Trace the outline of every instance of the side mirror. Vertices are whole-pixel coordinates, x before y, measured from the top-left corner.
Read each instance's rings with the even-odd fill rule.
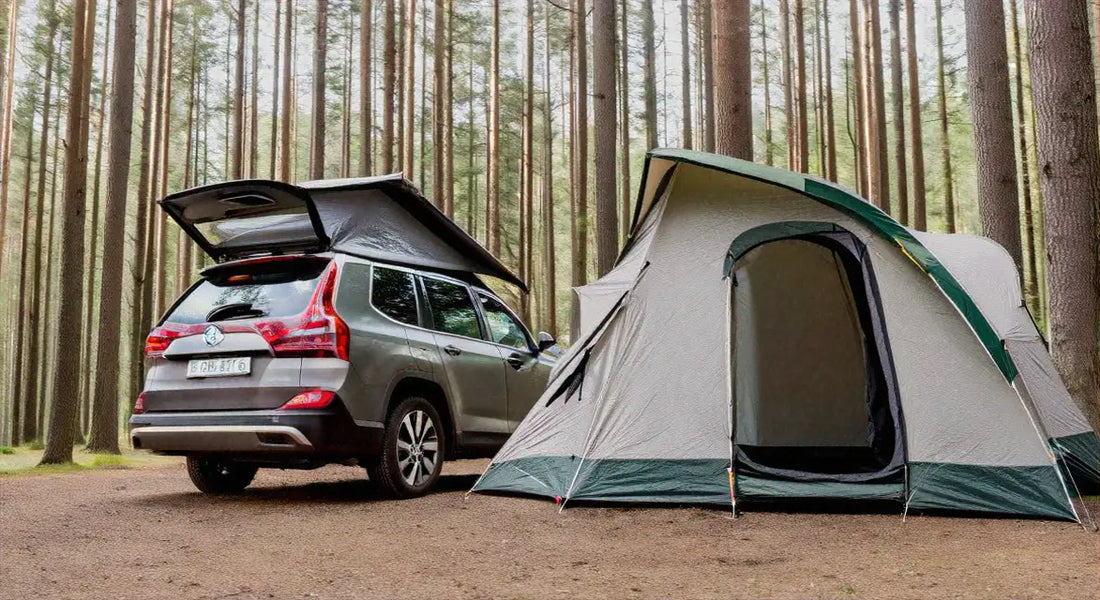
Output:
[[[538,349],[540,353],[554,347],[557,343],[553,335],[546,332],[538,332]]]

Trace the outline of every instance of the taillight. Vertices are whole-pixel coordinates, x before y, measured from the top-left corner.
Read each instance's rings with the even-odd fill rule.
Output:
[[[286,319],[256,323],[255,327],[267,341],[276,357],[317,358],[329,357],[348,360],[350,335],[347,325],[334,310],[333,303],[337,274],[336,263],[332,262],[328,267],[306,310],[300,315]]]
[[[296,395],[283,405],[279,410],[308,409],[313,409],[326,407],[332,402],[335,397],[334,392],[317,389],[313,389]]]
[[[132,410],[132,414],[141,414],[145,412],[144,405],[145,393],[141,392],[136,399]]]
[[[157,358],[162,357],[165,351],[172,342],[172,341],[190,333],[165,326],[161,326],[152,330],[148,336],[145,344],[144,351],[145,356],[149,358]]]

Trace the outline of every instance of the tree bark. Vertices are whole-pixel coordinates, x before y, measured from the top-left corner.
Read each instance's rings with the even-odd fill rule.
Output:
[[[557,334],[556,287],[556,256],[553,181],[553,108],[551,100],[551,44],[550,39],[551,21],[549,9],[544,8],[545,18],[544,52],[545,56],[544,81],[544,89],[543,164],[542,213],[543,225],[543,266],[546,314],[545,328],[553,335]]]
[[[794,0],[793,18],[794,22],[795,66],[794,109],[796,116],[796,126],[794,143],[796,147],[795,158],[795,170],[802,172],[809,172],[808,123],[807,115],[806,80],[804,27],[804,9],[802,0]]]
[[[95,15],[93,0],[89,26],[88,4],[84,0],[74,0],[74,16],[71,49],[69,88],[69,116],[66,128],[65,186],[62,209],[62,235],[59,262],[59,272],[68,274],[78,270],[84,251],[84,221],[87,168],[87,150],[86,139],[88,123],[83,117],[87,96],[83,78],[90,78],[90,69],[79,68],[86,66],[85,35],[92,35]],[[79,393],[80,373],[73,369],[57,368],[54,372],[54,381],[47,444],[40,464],[55,464],[72,462],[74,431]],[[56,324],[59,335],[80,330],[83,281],[78,277],[70,279],[61,290]],[[59,338],[50,341],[56,342],[60,353],[63,341]]]
[[[967,72],[974,131],[979,211],[984,235],[1001,244],[1009,253],[1018,268],[1022,267],[1022,258],[1013,131],[1012,102],[1009,84],[1008,61],[1002,0],[969,0],[964,4],[966,13]]]
[[[861,31],[861,20],[858,0],[849,0],[849,24],[852,49],[851,65],[852,69],[852,86],[854,93],[854,108],[852,118],[852,128],[855,132],[854,151],[857,191],[865,197],[869,195],[867,166],[868,160],[867,133],[865,127],[865,109],[866,101],[864,85],[863,45]]]
[[[715,139],[717,153],[752,161],[753,157],[753,145],[751,89],[749,0],[713,0],[715,63],[714,97],[716,106]],[[804,110],[800,118],[805,119]],[[804,68],[800,74],[804,78]],[[804,80],[801,85],[804,89]]]
[[[696,9],[702,11],[702,27],[703,77],[704,119],[703,123],[704,143],[704,150],[708,152],[715,152],[715,110],[714,87],[715,78],[714,71],[714,33],[711,4],[713,0],[697,0],[699,4]]]
[[[258,170],[258,163],[259,145],[258,141],[259,113],[258,96],[259,80],[258,76],[259,68],[259,39],[260,17],[260,1],[256,0],[254,7],[254,21],[252,27],[251,65],[249,97],[249,112],[250,116],[249,135],[248,176],[254,178],[259,177]]]
[[[947,233],[954,233],[956,229],[956,222],[952,167],[948,117],[942,18],[942,0],[935,0],[935,10],[938,68],[937,67],[939,114],[939,119],[941,138],[941,151],[943,166],[944,194],[946,227]]]
[[[681,18],[681,80],[682,110],[681,121],[681,142],[683,147],[689,149],[693,147],[692,131],[691,84],[691,76],[690,63],[691,51],[689,33],[689,0],[681,0],[680,14]]]
[[[382,137],[380,150],[382,163],[381,168],[384,173],[391,173],[394,168],[395,120],[396,68],[396,32],[394,0],[385,0],[383,18],[383,67],[382,104],[383,108],[382,123]]]
[[[593,9],[593,50],[594,76],[593,105],[595,148],[596,255],[598,276],[602,276],[612,269],[618,254],[618,214],[615,165],[617,125],[616,120],[615,50],[616,30],[616,3],[609,0],[595,2]],[[689,86],[686,73],[683,78],[685,90],[684,103],[690,113]],[[690,138],[690,119],[684,118],[685,137]],[[682,31],[686,31],[686,1],[683,10]]]
[[[576,17],[574,21],[576,30],[574,36],[576,68],[575,99],[575,139],[572,148],[574,154],[573,233],[575,247],[572,259],[572,279],[574,287],[587,283],[588,255],[588,132],[589,125],[588,112],[588,70],[587,49],[588,45],[587,28],[587,0],[575,0]],[[652,117],[652,142],[656,145],[656,109],[654,103]],[[655,82],[651,79],[648,85],[655,86]],[[651,6],[649,12],[652,25]],[[652,45],[652,35],[648,38]]]
[[[416,104],[415,99],[415,55],[416,41],[415,34],[416,12],[416,0],[406,0],[404,18],[403,57],[403,73],[402,77],[403,91],[403,107],[401,152],[402,156],[402,171],[407,179],[413,180],[414,162],[414,145]],[[499,12],[499,7],[494,6],[494,11]]]
[[[1093,425],[1098,426],[1097,403],[1100,326],[1100,287],[1097,200],[1100,195],[1100,184],[1094,75],[1092,69],[1088,17],[1085,3],[1056,3],[1034,0],[1025,0],[1025,14],[1029,37],[1033,101],[1038,135],[1039,176],[1046,219],[1047,282],[1049,294],[1050,345],[1054,362],[1075,402]]]
[[[658,147],[657,100],[656,83],[655,28],[652,0],[643,0],[641,3],[644,62],[643,94],[646,131],[646,150],[648,151]],[[583,25],[584,15],[578,13],[577,20],[580,24],[578,31],[584,32]],[[580,0],[578,11],[583,10],[585,0]],[[577,49],[582,49],[586,44],[580,44]],[[585,82],[584,77],[579,80]]]
[[[926,220],[925,168],[924,161],[921,116],[921,105],[915,27],[914,4],[915,0],[905,0],[907,34],[907,57],[910,133],[912,188],[912,224],[915,229],[923,231],[927,229]]]
[[[15,331],[12,337],[15,346],[11,363],[11,418],[8,428],[10,435],[8,442],[12,446],[17,446],[22,442],[21,415],[24,399],[25,380],[31,375],[28,371],[27,348],[32,346],[33,335],[27,335],[28,331],[35,331],[29,327],[30,317],[28,313],[37,310],[35,306],[27,307],[27,300],[29,295],[27,287],[28,264],[30,256],[38,254],[38,247],[29,243],[30,229],[33,218],[36,232],[41,229],[43,207],[40,199],[33,212],[31,208],[32,184],[33,179],[34,131],[33,121],[27,129],[24,165],[24,190],[22,204],[22,222],[19,242],[23,250],[20,253],[18,296],[15,323]],[[31,97],[31,116],[35,113],[36,98]],[[43,130],[43,136],[47,135],[47,130]]]
[[[1020,162],[1020,177],[1019,187],[1023,202],[1024,231],[1026,276],[1025,285],[1027,303],[1033,315],[1039,315],[1041,307],[1039,289],[1038,256],[1036,225],[1031,188],[1030,158],[1027,127],[1027,119],[1025,115],[1023,71],[1026,60],[1023,54],[1020,39],[1017,0],[1009,0],[1015,69],[1015,94],[1017,134]]]
[[[283,26],[283,56],[281,92],[282,98],[282,119],[280,143],[280,180],[289,183],[292,179],[291,164],[292,152],[291,147],[292,125],[292,110],[297,111],[292,105],[293,80],[292,75],[293,41],[292,37],[293,29],[293,0],[285,0],[285,20]]]
[[[900,0],[890,0],[888,11],[890,24],[891,66],[891,79],[895,150],[895,168],[897,175],[897,217],[901,224],[908,225],[909,202],[908,201],[905,128],[905,111],[902,78],[902,67],[900,21]]]
[[[870,198],[873,203],[889,215],[891,208],[889,182],[888,147],[886,132],[884,85],[882,62],[881,30],[877,0],[866,0],[867,7],[865,17],[867,27],[864,47],[868,106],[867,117],[869,157],[869,170]]]
[[[774,165],[774,151],[770,72],[770,57],[768,49],[767,14],[764,0],[760,0],[759,4],[760,20],[760,33],[762,49],[761,60],[761,66],[763,83],[764,105],[763,109],[764,123],[764,148],[763,153],[764,163],[770,166]]]
[[[499,0],[492,0],[492,25],[490,55],[490,61],[488,145],[486,184],[487,197],[486,204],[487,213],[486,232],[489,250],[496,256],[500,256],[499,165],[499,129],[500,107],[499,91],[500,15]]]
[[[104,253],[100,285],[99,346],[105,348],[117,348],[121,343],[121,308],[124,259],[125,218],[130,165],[134,80],[134,59],[136,35],[136,0],[117,0],[111,98],[106,208],[104,218]],[[103,352],[98,355],[96,367],[97,380],[88,450],[94,452],[118,453],[118,411],[119,353]]]
[[[325,175],[325,144],[326,102],[325,98],[326,86],[325,76],[327,56],[327,8],[328,0],[317,0],[317,19],[312,80],[313,78],[312,103],[311,144],[310,179],[323,179]]]
[[[243,175],[244,125],[244,112],[245,92],[244,88],[245,54],[245,22],[246,0],[238,0],[235,16],[236,30],[235,38],[236,44],[235,66],[233,83],[234,87],[231,133],[233,137],[231,149],[231,179],[241,179]]]
[[[798,170],[797,159],[796,124],[797,116],[795,115],[793,81],[791,70],[790,15],[788,0],[779,0],[778,8],[780,20],[780,41],[782,68],[781,74],[782,80],[784,107],[785,137],[787,156],[787,168],[791,170]]]
[[[534,286],[532,254],[534,249],[533,235],[534,185],[534,51],[534,0],[527,0],[525,15],[525,50],[522,140],[522,185],[520,203],[520,276],[533,290]],[[529,322],[532,318],[532,292],[521,293],[520,308],[521,316]],[[616,66],[612,55],[609,64],[613,74]],[[613,38],[615,25],[613,19],[611,26]],[[611,101],[613,114],[615,100],[613,95]],[[611,150],[612,164],[614,161],[614,146]],[[614,3],[610,0],[607,4],[614,8]]]
[[[18,33],[18,12],[19,0],[9,0],[8,31],[7,46],[5,56],[3,103],[2,117],[0,117],[0,265],[2,265],[6,246],[5,239],[8,200],[7,196],[10,185],[11,139],[13,123],[13,96],[16,74],[14,65],[16,44]]]
[[[830,0],[822,0],[824,35],[824,67],[825,83],[824,98],[826,153],[826,178],[834,182],[839,180],[836,161],[836,139],[832,79],[833,79],[832,69],[830,29],[830,21],[828,8]]]
[[[621,239],[625,242],[629,235],[632,206],[631,188],[630,129],[629,54],[627,0],[621,0],[619,19],[619,82],[618,86],[619,96],[619,142],[621,214]],[[549,45],[547,51],[547,69],[549,69]],[[548,114],[550,98],[548,90],[547,92]],[[547,76],[546,85],[549,91],[549,76]],[[702,76],[698,69],[697,76]],[[701,3],[706,0],[696,0]]]
[[[444,0],[434,0],[433,29],[433,108],[432,127],[433,161],[432,194],[434,202],[443,210],[445,202],[444,146],[444,99],[445,41],[445,13],[446,9]]]
[[[359,74],[360,80],[359,102],[360,146],[359,171],[362,176],[370,175],[372,171],[373,112],[371,103],[372,99],[372,53],[373,5],[372,0],[361,0],[360,17],[360,41],[359,56],[360,70]]]

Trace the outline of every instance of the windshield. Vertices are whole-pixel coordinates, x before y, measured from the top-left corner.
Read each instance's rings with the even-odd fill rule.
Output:
[[[205,279],[191,289],[166,318],[167,322],[186,324],[249,319],[267,317],[281,318],[300,314],[306,309],[323,272],[323,265],[291,272],[259,273],[239,272],[210,279]]]

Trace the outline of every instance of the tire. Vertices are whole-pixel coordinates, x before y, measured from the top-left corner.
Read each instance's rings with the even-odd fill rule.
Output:
[[[186,461],[188,473],[194,485],[202,492],[208,494],[231,494],[240,492],[251,483],[257,471],[257,467],[238,464],[230,460],[218,458],[195,457],[189,456]]]
[[[367,464],[368,477],[388,496],[401,499],[421,496],[430,491],[439,478],[444,460],[445,438],[446,433],[443,422],[434,406],[424,398],[412,396],[400,401],[391,413],[387,420],[381,456]],[[419,432],[416,424],[419,418]]]

